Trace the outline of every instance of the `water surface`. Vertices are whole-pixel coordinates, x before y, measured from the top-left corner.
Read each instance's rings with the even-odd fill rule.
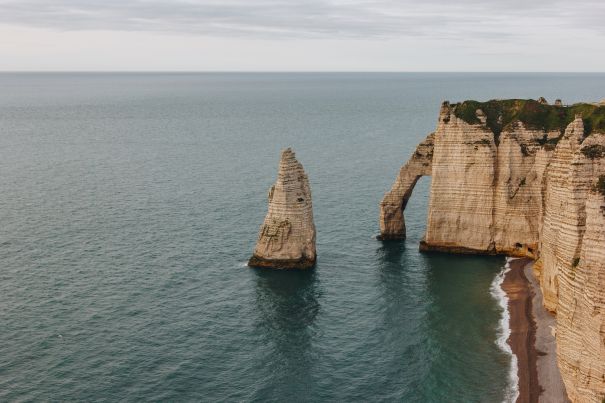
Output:
[[[509,357],[496,346],[500,309],[488,290],[505,259],[418,254],[417,246],[425,227],[430,178],[421,179],[406,210],[409,238],[404,242],[376,242],[378,202],[417,143],[434,129],[441,100],[544,97],[571,102],[603,98],[605,75],[400,74],[0,74],[0,401],[78,400],[85,401],[403,401],[410,402],[499,401],[507,389]],[[280,149],[292,145],[309,176],[313,192],[319,259],[316,271],[286,273],[245,268],[266,210],[266,193],[275,179]]]

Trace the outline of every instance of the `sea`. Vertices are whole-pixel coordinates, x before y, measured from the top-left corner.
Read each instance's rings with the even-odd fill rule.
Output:
[[[441,101],[504,98],[561,98],[564,103],[605,99],[605,74],[404,73],[4,73],[0,75],[0,402],[66,401],[111,402],[500,402],[515,398],[514,358],[505,344],[508,328],[505,297],[499,288],[506,258],[419,253],[418,246],[425,230],[431,178],[421,178],[406,209],[407,240],[378,242],[378,204],[418,142],[435,129]],[[304,272],[260,270],[246,267],[267,209],[267,192],[276,178],[280,150],[292,146],[310,179],[317,232],[318,263],[314,270]]]

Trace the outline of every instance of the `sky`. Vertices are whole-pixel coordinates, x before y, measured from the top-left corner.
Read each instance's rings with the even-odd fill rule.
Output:
[[[605,72],[605,0],[260,0],[0,0],[0,71],[390,71]]]

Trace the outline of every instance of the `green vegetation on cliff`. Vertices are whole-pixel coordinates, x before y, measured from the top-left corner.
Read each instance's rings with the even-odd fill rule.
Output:
[[[562,106],[543,104],[535,100],[510,99],[508,100],[492,100],[485,102],[480,102],[471,100],[452,105],[455,109],[455,115],[469,124],[476,124],[481,123],[476,113],[478,109],[482,110],[486,118],[486,124],[498,138],[501,132],[510,125],[520,121],[526,128],[548,132],[557,130],[562,134],[569,123],[573,121],[577,113],[582,115],[585,135],[595,132],[605,133],[605,106],[585,103],[580,103],[568,106]],[[545,136],[544,143],[548,142]]]
[[[596,190],[602,194],[604,197],[605,195],[605,175],[600,175],[596,184]]]
[[[595,159],[603,157],[605,154],[605,147],[601,145],[597,144],[593,144],[593,145],[582,147],[581,151],[585,156],[591,159]]]

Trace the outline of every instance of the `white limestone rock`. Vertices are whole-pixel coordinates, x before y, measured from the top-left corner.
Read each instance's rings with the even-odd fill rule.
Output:
[[[282,151],[279,167],[277,182],[270,189],[268,197],[269,206],[267,215],[260,229],[256,246],[248,265],[252,267],[261,267],[287,269],[303,269],[312,268],[316,261],[316,231],[313,219],[311,192],[308,179],[301,164],[297,160],[293,151],[289,148]]]

